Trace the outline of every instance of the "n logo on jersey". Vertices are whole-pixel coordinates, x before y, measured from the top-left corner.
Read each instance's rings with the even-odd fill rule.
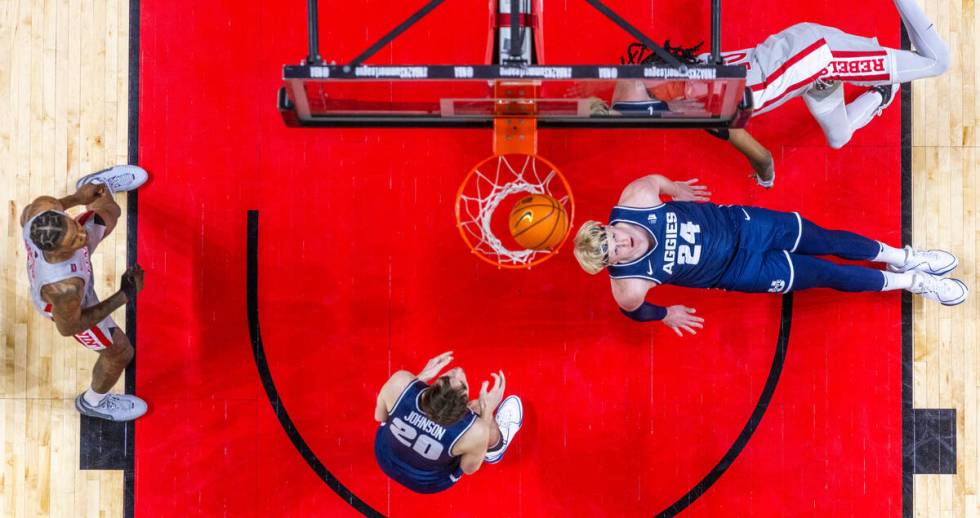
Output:
[[[647,216],[647,220],[649,224],[656,224],[657,220],[656,214],[652,214],[652,213]]]
[[[771,293],[780,293],[784,291],[785,287],[785,281],[781,279],[778,279],[771,282],[771,285],[768,291]]]

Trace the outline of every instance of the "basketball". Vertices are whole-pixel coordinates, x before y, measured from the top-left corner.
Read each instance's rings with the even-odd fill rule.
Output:
[[[567,213],[558,201],[550,196],[542,194],[532,194],[522,198],[514,204],[509,217],[509,228],[512,235],[519,245],[531,250],[551,250],[562,243],[568,231],[569,222]]]

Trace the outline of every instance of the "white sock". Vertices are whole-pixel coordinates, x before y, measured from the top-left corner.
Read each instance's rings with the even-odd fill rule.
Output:
[[[884,285],[881,291],[889,291],[901,289],[909,289],[912,285],[914,277],[912,272],[900,273],[895,273],[887,271],[881,271],[885,281]]]
[[[104,399],[107,395],[107,393],[99,393],[90,387],[83,395],[85,402],[94,407],[99,405]]]
[[[894,266],[904,266],[907,260],[907,251],[903,248],[895,248],[878,241],[881,249],[877,256],[871,260],[875,262],[882,262]]]

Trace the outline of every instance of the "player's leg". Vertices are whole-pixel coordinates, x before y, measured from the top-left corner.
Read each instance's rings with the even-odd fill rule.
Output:
[[[885,285],[885,278],[880,270],[856,266],[838,265],[829,261],[808,256],[793,254],[785,250],[752,251],[747,249],[740,249],[718,287],[729,290],[754,293],[782,293],[818,287],[850,292],[881,291]]]
[[[770,36],[763,42],[752,49],[753,66],[748,70],[747,85],[752,93],[754,106],[753,117],[766,113],[803,94],[813,82],[827,73],[828,66],[833,62],[833,55],[824,35],[824,26],[811,23],[799,23]]]
[[[795,248],[789,250],[793,253],[808,255],[832,255],[846,259],[876,261],[894,264],[905,259],[905,251],[848,231],[827,229],[801,217],[800,221],[801,229],[798,243]]]
[[[873,292],[907,288],[911,286],[911,275],[905,274],[898,274],[899,278],[888,284],[882,271],[861,266],[836,264],[830,261],[806,255],[790,254],[794,270],[794,283],[791,289],[795,291],[813,288],[828,288],[846,292]]]
[[[849,142],[855,132],[869,123],[875,116],[880,114],[897,96],[898,84],[871,88],[850,103],[845,102],[843,84],[838,81],[828,82],[818,81],[805,92],[803,98],[808,109],[821,128],[830,146],[835,149],[839,149]]]
[[[906,29],[915,51],[911,52],[898,50],[894,50],[896,67],[892,82],[896,83],[909,81],[926,77],[932,77],[940,75],[948,69],[949,63],[949,53],[947,45],[940,37],[933,24],[915,0],[893,0]]]
[[[118,380],[135,355],[135,351],[124,332],[109,317],[94,328],[100,336],[111,335],[111,342],[101,349],[97,350],[99,357],[93,369],[91,387],[76,398],[76,408],[84,415],[115,421],[126,421],[134,419],[144,414],[147,408],[146,404],[138,397],[131,395],[110,394],[109,392]]]
[[[849,231],[826,229],[804,218],[800,218],[801,230],[798,243],[791,251],[797,254],[812,255],[831,255],[852,260],[862,260],[886,263],[893,272],[919,271],[933,275],[943,275],[952,271],[958,264],[957,258],[951,253],[941,250],[921,250],[910,247],[896,248]]]
[[[913,271],[902,273],[889,272],[860,266],[838,264],[822,259],[805,255],[790,254],[794,272],[791,290],[795,291],[813,288],[828,288],[845,292],[870,292],[903,289],[946,305],[957,305],[965,301],[969,291],[964,283],[956,279],[947,279],[921,272]]]

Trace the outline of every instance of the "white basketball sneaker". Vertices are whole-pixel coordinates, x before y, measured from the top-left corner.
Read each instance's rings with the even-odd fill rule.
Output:
[[[492,464],[499,462],[507,450],[514,437],[521,427],[523,420],[523,409],[521,399],[515,395],[511,395],[504,399],[500,404],[495,415],[495,419],[500,430],[502,437],[503,444],[500,449],[486,454],[485,461]]]
[[[119,165],[93,173],[84,176],[76,182],[76,190],[87,184],[94,183],[107,185],[112,193],[122,192],[134,190],[143,185],[148,179],[148,173],[140,167],[131,165]]]
[[[954,270],[958,265],[958,260],[955,255],[949,252],[937,249],[927,250],[921,250],[915,249],[910,246],[905,246],[906,259],[904,264],[899,266],[888,265],[887,268],[891,272],[902,273],[914,270],[924,272],[933,275],[942,276]]]
[[[922,272],[917,271],[913,273],[913,280],[912,285],[909,289],[910,293],[918,294],[926,298],[937,301],[942,304],[948,306],[953,306],[963,303],[967,298],[969,291],[966,285],[961,281],[957,279],[939,277]]]
[[[84,398],[84,393],[76,398],[75,403],[76,409],[83,415],[111,421],[131,421],[145,414],[147,410],[147,404],[140,398],[134,395],[108,393],[97,406],[90,405]]]

